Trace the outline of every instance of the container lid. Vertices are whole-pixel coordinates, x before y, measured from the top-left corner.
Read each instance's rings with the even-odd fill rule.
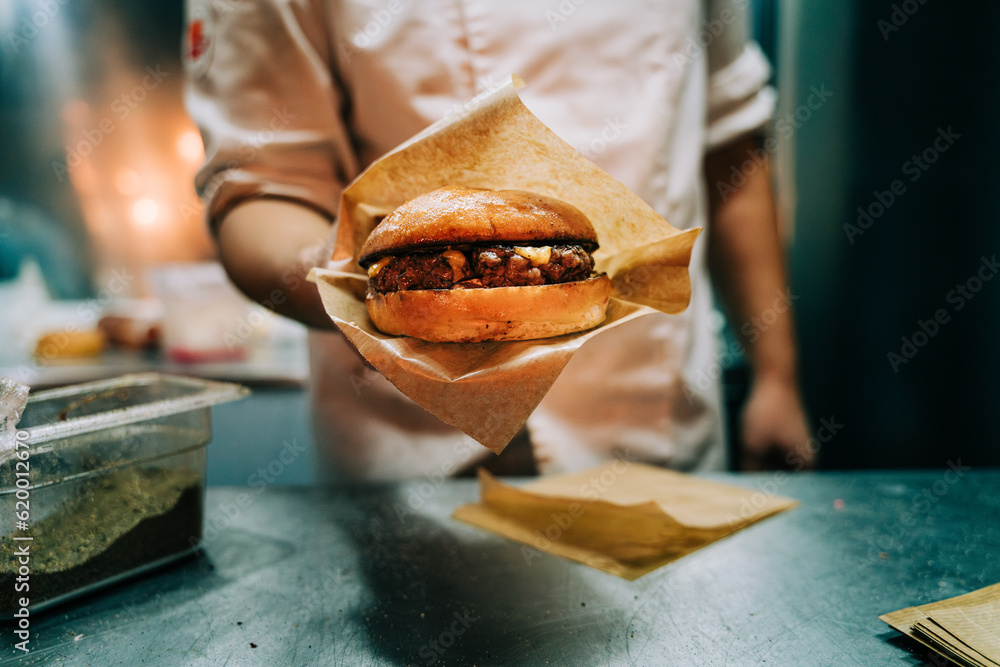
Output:
[[[236,384],[155,373],[137,373],[100,381],[41,391],[30,395],[18,428],[27,432],[26,443],[37,444],[123,425],[138,423],[240,399],[249,394],[249,388]]]
[[[19,488],[36,488],[145,461],[150,461],[205,446],[211,436],[207,415],[185,415],[221,403],[236,400],[248,394],[249,390],[241,385],[186,377],[143,372],[102,381],[75,385],[30,394],[14,438],[0,439],[0,496]],[[8,464],[16,457],[18,465]]]

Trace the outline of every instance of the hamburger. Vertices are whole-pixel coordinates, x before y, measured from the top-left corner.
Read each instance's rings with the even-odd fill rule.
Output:
[[[493,191],[450,186],[422,195],[405,203],[379,222],[360,250],[359,264],[368,271],[367,311],[376,328],[387,334],[410,336],[433,342],[473,342],[546,338],[593,328],[605,319],[611,284],[606,274],[595,275],[592,253],[598,246],[596,232],[582,212],[565,202],[535,193],[511,190]]]

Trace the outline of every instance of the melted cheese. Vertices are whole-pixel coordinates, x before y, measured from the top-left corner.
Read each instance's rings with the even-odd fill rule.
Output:
[[[550,261],[552,248],[549,246],[531,247],[517,246],[513,248],[515,253],[529,260],[533,266],[537,266],[546,264]]]
[[[369,278],[376,276],[390,261],[392,257],[386,256],[388,257],[384,257],[368,267],[368,274]]]
[[[452,281],[456,282],[462,279],[466,274],[467,261],[465,257],[460,251],[449,249],[441,254],[447,261],[452,269],[453,275]]]

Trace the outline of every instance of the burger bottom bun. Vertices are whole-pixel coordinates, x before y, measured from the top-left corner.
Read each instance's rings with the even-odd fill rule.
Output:
[[[433,342],[472,342],[537,339],[581,331],[595,327],[605,319],[610,293],[610,282],[606,274],[581,281],[535,286],[433,290],[415,290],[369,294],[366,298],[367,311],[375,326],[384,333],[410,336]]]

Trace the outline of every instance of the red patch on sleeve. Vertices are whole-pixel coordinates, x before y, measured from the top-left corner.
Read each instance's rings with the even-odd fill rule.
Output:
[[[197,61],[208,50],[208,41],[204,31],[204,25],[202,19],[196,19],[189,24],[187,37],[188,49],[188,58],[193,61]]]

